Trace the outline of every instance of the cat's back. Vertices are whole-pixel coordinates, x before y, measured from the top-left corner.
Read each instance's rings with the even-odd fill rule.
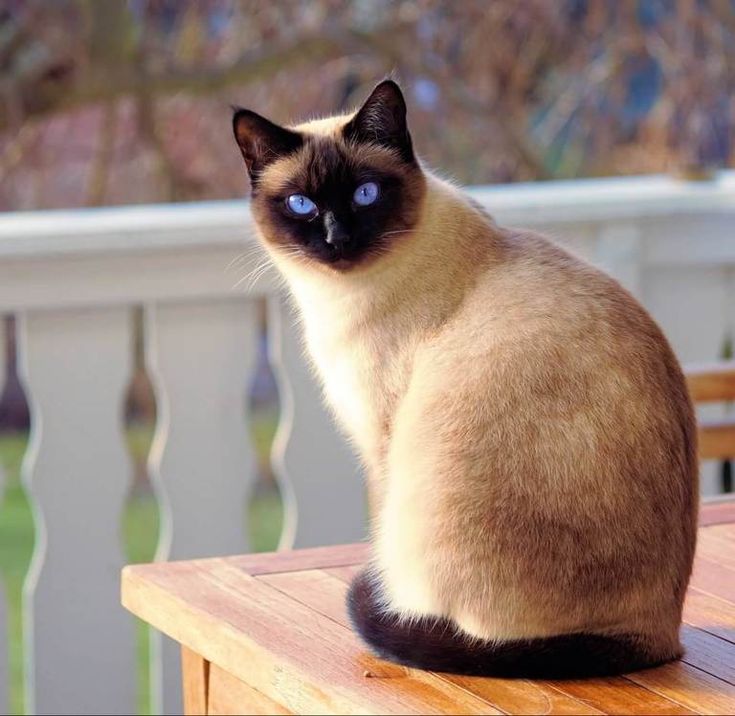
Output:
[[[427,392],[438,385],[437,405],[456,403],[459,415],[467,414],[466,405],[478,406],[478,420],[491,426],[496,441],[512,436],[516,445],[536,445],[542,450],[560,451],[556,465],[621,460],[646,445],[658,445],[693,472],[696,446],[693,411],[681,369],[663,333],[642,306],[618,282],[537,233],[493,228],[494,255],[467,293],[463,305],[421,359]],[[656,469],[642,481],[667,480]]]
[[[621,554],[638,542],[648,544],[657,559],[675,544],[678,572],[687,571],[693,549],[697,486],[696,433],[692,407],[680,367],[664,335],[642,306],[616,281],[537,234],[499,229],[494,260],[488,262],[469,290],[462,307],[416,362],[416,409],[425,417],[421,439],[456,446],[440,471],[454,475],[461,484],[474,486],[462,508],[469,510],[479,498],[478,515],[494,513],[500,503],[513,524],[528,525],[528,512],[543,516],[551,503],[559,523],[584,522],[590,553],[597,539],[603,553],[621,519],[629,521]],[[524,535],[513,533],[513,541],[523,542]],[[649,517],[664,510],[655,522]]]
[[[567,251],[545,236],[530,231],[487,227],[493,233],[494,259],[489,262],[467,294],[466,299],[454,322],[456,329],[468,328],[476,340],[475,349],[506,347],[513,352],[523,351],[532,356],[538,352],[567,350],[579,361],[595,356],[603,364],[645,358],[676,364],[670,346],[656,323],[638,301],[613,278]]]

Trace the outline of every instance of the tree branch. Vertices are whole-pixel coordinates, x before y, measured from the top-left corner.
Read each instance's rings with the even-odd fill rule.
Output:
[[[142,78],[133,63],[128,67],[110,71],[105,66],[86,76],[69,77],[62,81],[52,78],[15,88],[15,93],[26,119],[48,115],[82,106],[142,92],[154,96],[185,91],[189,93],[210,93],[230,86],[243,85],[268,78],[286,66],[297,61],[306,62],[320,61],[345,52],[345,43],[338,37],[327,33],[301,39],[272,48],[245,53],[235,64],[222,68],[172,71],[160,74],[151,74]],[[0,131],[6,129],[10,120],[9,108],[3,105],[0,109]]]

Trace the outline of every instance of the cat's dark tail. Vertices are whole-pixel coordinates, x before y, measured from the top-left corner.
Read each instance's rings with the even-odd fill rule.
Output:
[[[375,654],[383,659],[404,665],[433,671],[512,678],[532,678],[559,679],[620,674],[661,664],[680,655],[654,655],[633,635],[607,636],[581,633],[533,639],[501,642],[484,642],[471,639],[459,633],[453,624],[445,619],[429,618],[407,621],[385,612],[379,600],[380,586],[368,572],[362,572],[353,581],[348,596],[349,614],[354,627]]]

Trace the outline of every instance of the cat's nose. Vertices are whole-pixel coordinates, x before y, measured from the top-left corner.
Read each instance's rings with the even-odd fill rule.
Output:
[[[324,223],[326,234],[326,241],[330,246],[339,247],[350,242],[350,235],[336,218],[332,212],[326,212],[324,216]]]

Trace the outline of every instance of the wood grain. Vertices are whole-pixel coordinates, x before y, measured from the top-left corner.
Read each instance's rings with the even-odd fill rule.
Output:
[[[181,649],[182,675],[182,687],[184,712],[187,716],[202,715],[206,716],[207,711],[210,664],[198,654],[182,645]]]
[[[352,566],[363,562],[367,559],[369,552],[369,546],[366,542],[328,547],[320,547],[300,550],[246,555],[231,558],[233,565],[238,567],[250,575],[254,575],[295,571],[301,571],[305,569],[319,569],[327,567]]]
[[[404,668],[381,663],[365,654],[350,631],[300,604],[223,560],[207,560],[207,570],[203,572],[197,563],[178,563],[127,567],[124,574],[123,601],[125,606],[162,631],[223,668],[273,700],[298,713],[427,713],[451,714],[461,707],[464,713],[498,713],[486,701],[468,696],[458,701],[441,683],[429,684],[412,679]],[[365,677],[366,672],[380,674],[381,678]]]
[[[735,571],[735,539],[732,538],[727,531],[723,531],[722,526],[715,526],[700,531],[697,543],[697,556],[699,560],[704,559],[711,563],[717,563],[720,567]]]
[[[701,591],[690,586],[684,606],[683,615],[685,622],[731,643],[735,643],[735,607],[732,603]]]
[[[735,570],[728,569],[719,562],[699,556],[695,561],[694,567],[690,581],[690,586],[731,602],[735,602]]]
[[[705,460],[729,459],[735,456],[735,421],[700,421],[698,428],[698,449],[700,459]]]
[[[351,582],[352,580],[363,568],[363,564],[356,564],[354,565],[350,565],[338,567],[331,567],[324,570],[328,573],[347,583]]]
[[[700,536],[710,538],[714,538],[725,541],[729,544],[731,549],[735,547],[735,528],[733,525],[723,524],[715,525],[708,529],[702,531]],[[735,510],[734,508],[732,516],[732,522],[735,522]],[[735,502],[732,502],[733,509],[735,506]]]
[[[695,713],[714,714],[731,714],[735,706],[735,686],[692,666],[685,661],[671,663],[654,669],[645,670],[628,675],[628,679],[691,710]]]
[[[695,713],[682,705],[652,692],[628,679],[620,677],[609,677],[596,679],[553,682],[566,693],[582,702],[607,714],[688,714]]]
[[[683,631],[683,641],[687,650],[683,661],[685,666],[672,665],[642,672],[638,677],[629,675],[628,679],[681,705],[695,709],[697,703],[707,707],[709,712],[716,713],[727,707],[732,707],[735,692],[730,684],[718,683],[718,678],[735,684],[735,645],[711,634],[686,626]],[[629,688],[621,690],[615,680],[608,680],[602,690],[610,700],[600,703],[601,693],[595,696],[598,706],[613,712],[636,712],[638,701],[631,697]],[[503,680],[478,679],[479,684],[492,691],[496,706],[513,713],[536,712],[543,710],[540,705],[530,706],[525,699],[522,703],[499,702],[497,698],[502,687]],[[326,570],[348,581],[360,567]],[[554,687],[564,692],[564,688],[577,692],[576,696],[585,696],[577,687],[557,682]],[[720,539],[723,546],[727,546],[731,528],[724,528]],[[644,696],[645,709],[654,707],[649,696]],[[554,702],[550,712],[561,713],[560,704]],[[333,600],[326,599],[321,602],[322,609]],[[303,580],[304,576],[293,574],[287,576]],[[287,589],[294,589],[287,582],[281,584]],[[280,581],[277,574],[274,583]],[[673,712],[682,712],[675,708]],[[319,608],[317,601],[314,608]],[[707,695],[701,700],[700,695]],[[318,593],[324,590],[314,590]]]
[[[693,628],[689,625],[684,624],[681,631],[681,639],[685,648],[684,661],[699,669],[715,676],[731,684],[735,683],[735,644],[697,628]]]
[[[713,500],[702,502],[700,508],[699,523],[701,527],[705,526],[735,523],[735,499],[731,498],[724,500]]]
[[[209,679],[209,696],[206,713],[210,716],[228,716],[232,714],[267,715],[278,715],[291,714],[292,712],[226,671],[213,664]]]
[[[443,674],[442,678],[485,699],[498,708],[508,713],[596,714],[603,712],[569,696],[550,682],[544,683],[525,680],[511,680],[470,677]],[[271,584],[342,624],[348,625],[344,598],[347,585],[360,570],[361,564],[347,567],[330,568],[321,572],[305,572],[287,575],[295,579],[283,580],[281,575],[272,575],[269,580]],[[422,672],[414,671],[418,679],[424,676]],[[327,580],[324,575],[328,575],[333,580]]]
[[[503,712],[526,713],[547,712],[553,703],[556,707],[555,712],[580,713],[638,713],[638,703],[657,713],[692,713],[682,706],[667,699],[658,697],[620,677],[607,679],[595,692],[596,703],[575,697],[574,690],[577,686],[573,685],[568,689],[564,682],[542,684],[525,680],[481,679],[472,679],[450,675],[441,675],[442,679],[487,700]],[[302,572],[283,574],[274,574],[261,578],[273,586],[316,611],[329,617],[338,623],[348,626],[345,602],[346,583],[322,571],[312,570]],[[415,678],[422,680],[436,675],[418,671],[412,672]]]
[[[717,363],[685,366],[685,375],[690,394],[694,402],[704,402],[727,401],[735,399],[735,361],[724,361]]]
[[[735,525],[723,522],[723,509],[718,506],[713,526],[700,528],[700,549],[685,606],[682,639],[687,651],[681,661],[623,676],[589,680],[537,681],[468,677],[411,670],[379,660],[369,655],[350,628],[345,601],[347,586],[368,554],[367,545],[346,545],[295,552],[128,567],[123,573],[123,603],[132,611],[210,662],[207,713],[217,714],[247,711],[251,713],[457,713],[658,714],[730,713],[735,712]]]

